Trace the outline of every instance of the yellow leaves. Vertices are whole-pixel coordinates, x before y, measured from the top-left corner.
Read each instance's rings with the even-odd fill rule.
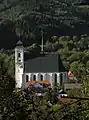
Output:
[[[33,110],[33,104],[28,104],[28,108],[26,109],[30,110]]]
[[[57,104],[52,106],[52,110],[55,112],[59,110],[59,105]]]

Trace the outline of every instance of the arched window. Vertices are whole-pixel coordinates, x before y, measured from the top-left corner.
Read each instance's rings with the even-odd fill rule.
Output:
[[[33,80],[36,81],[36,75],[33,75]]]
[[[65,72],[63,73],[64,77],[64,81],[68,80],[68,76],[67,72]]]
[[[18,53],[18,57],[21,57],[21,55],[22,54]]]
[[[63,82],[63,75],[64,74],[60,73],[60,86],[62,86]]]
[[[30,81],[29,80],[29,76],[27,74],[26,76],[26,82]]]
[[[54,74],[54,77],[55,83],[53,84],[57,85],[57,74]]]
[[[42,82],[43,78],[43,75],[40,75],[40,79]]]

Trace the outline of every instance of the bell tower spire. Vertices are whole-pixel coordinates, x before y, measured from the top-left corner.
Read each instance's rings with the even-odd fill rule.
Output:
[[[15,76],[16,86],[14,87],[18,88],[21,88],[22,86],[22,77],[24,70],[24,48],[22,42],[19,40],[16,45],[15,50]]]

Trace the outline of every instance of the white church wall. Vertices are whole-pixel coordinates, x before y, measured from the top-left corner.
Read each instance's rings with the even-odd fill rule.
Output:
[[[41,76],[42,74],[42,79],[45,80],[46,80],[46,73],[38,73],[38,80],[41,80]]]
[[[53,86],[53,73],[47,73],[49,82],[51,86],[52,88]]]
[[[55,83],[55,76],[54,75],[56,74],[57,75],[57,85],[60,87],[60,85],[62,85],[65,80],[67,80],[67,72],[61,72],[61,73],[25,73],[24,81],[26,82],[26,75],[28,75],[29,76],[29,82],[30,80],[35,80],[33,78],[34,75],[36,76],[36,81],[40,81],[41,79],[40,78],[41,75],[43,75],[43,80],[48,80],[51,85],[51,87],[53,87]],[[62,81],[61,80],[62,79]],[[62,82],[62,83],[61,83]]]
[[[27,88],[26,79],[26,77],[24,73],[22,76],[22,89]]]
[[[49,75],[49,79],[48,79],[52,87],[54,86],[55,82],[55,73],[57,76],[57,85],[59,86],[64,83],[64,81],[68,80],[67,73],[68,72],[62,72],[58,73],[56,72],[54,73],[46,73]],[[62,79],[61,77],[62,74]],[[63,83],[60,83],[61,82]]]
[[[50,82],[50,76],[47,72],[45,75],[45,80],[49,80]]]
[[[57,85],[60,86],[60,73],[57,73]]]

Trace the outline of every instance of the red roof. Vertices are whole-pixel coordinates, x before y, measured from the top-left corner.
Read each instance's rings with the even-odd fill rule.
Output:
[[[37,81],[31,80],[27,83],[27,87],[33,87],[31,86],[37,83]]]
[[[49,85],[49,81],[48,80],[44,80],[42,81],[38,81],[39,84],[44,84]]]
[[[65,103],[68,102],[66,103],[70,102],[69,103],[73,101],[74,101],[74,99],[68,98],[59,98],[58,100]]]
[[[34,80],[30,80],[27,84],[28,87],[33,87],[31,86],[37,83],[42,84],[49,85],[49,81],[47,80],[39,81],[41,80],[36,81]]]
[[[74,76],[73,75],[73,74],[70,70],[68,73],[69,78],[70,77]]]

